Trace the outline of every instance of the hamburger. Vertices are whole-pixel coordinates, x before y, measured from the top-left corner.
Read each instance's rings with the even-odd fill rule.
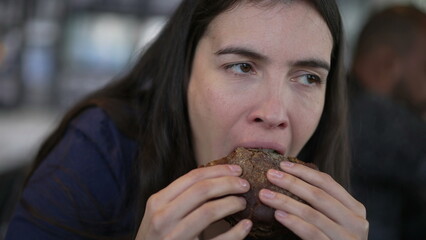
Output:
[[[247,205],[244,210],[231,215],[224,219],[233,226],[243,219],[249,219],[253,222],[253,226],[249,235],[254,238],[279,239],[300,239],[288,229],[286,228],[274,218],[274,213],[275,209],[265,205],[259,200],[259,191],[264,188],[287,195],[299,201],[304,202],[303,200],[291,193],[271,183],[267,180],[266,173],[269,169],[281,170],[279,166],[281,161],[288,161],[301,164],[317,169],[315,165],[311,163],[306,163],[294,157],[286,157],[272,150],[266,149],[249,149],[241,147],[237,148],[227,156],[223,158],[209,162],[205,166],[207,167],[222,164],[235,164],[241,166],[243,171],[241,177],[247,180],[250,184],[250,190],[240,195],[247,200]]]

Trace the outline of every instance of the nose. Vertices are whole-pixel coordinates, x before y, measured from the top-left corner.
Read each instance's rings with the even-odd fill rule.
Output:
[[[289,123],[288,114],[288,108],[291,100],[285,96],[285,94],[281,91],[277,91],[276,89],[264,94],[258,98],[257,103],[254,108],[249,115],[249,121],[254,124],[256,124],[264,128],[271,129],[277,128],[278,129],[286,129]]]

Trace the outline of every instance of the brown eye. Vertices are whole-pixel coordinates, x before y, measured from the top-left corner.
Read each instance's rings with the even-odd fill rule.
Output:
[[[240,68],[242,72],[247,73],[249,73],[252,69],[250,65],[245,63],[241,63],[243,64],[240,64]]]
[[[312,86],[320,84],[323,82],[321,78],[319,76],[311,74],[304,74],[299,76],[293,79],[296,81],[297,81],[302,84],[308,86]]]
[[[311,74],[307,74],[309,75],[306,75],[306,79],[309,84],[318,83],[322,82],[321,81],[321,79],[317,76]]]
[[[255,73],[255,72],[251,64],[245,63],[235,63],[237,64],[233,64],[226,66],[227,71],[228,70],[231,70],[233,73],[238,74],[251,74]]]

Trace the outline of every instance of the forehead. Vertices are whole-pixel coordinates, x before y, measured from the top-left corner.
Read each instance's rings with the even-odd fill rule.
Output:
[[[217,45],[236,44],[247,45],[250,47],[262,48],[271,47],[279,51],[274,53],[283,54],[286,46],[292,46],[305,51],[299,51],[299,53],[304,52],[314,54],[331,55],[331,51],[333,43],[332,37],[329,29],[323,18],[311,4],[305,1],[292,1],[289,3],[277,3],[270,5],[263,5],[247,3],[242,3],[229,10],[218,15],[210,24],[205,35],[212,40]]]

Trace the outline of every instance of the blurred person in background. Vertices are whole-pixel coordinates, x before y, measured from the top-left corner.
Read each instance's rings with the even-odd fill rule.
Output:
[[[352,71],[358,79],[359,84],[369,91],[390,98],[407,107],[425,120],[426,120],[426,14],[419,9],[413,6],[393,6],[373,15],[366,24],[361,33],[355,50]]]
[[[414,6],[393,5],[372,14],[361,31],[355,50],[350,77],[350,106],[352,157],[352,185],[354,194],[366,205],[370,227],[370,239],[426,239],[426,123],[420,119],[425,114],[426,92],[426,15]]]
[[[337,5],[334,0],[260,1],[200,0],[184,0],[158,37],[144,53],[131,71],[120,80],[92,94],[69,111],[58,128],[46,141],[39,152],[16,211],[9,226],[6,239],[136,239],[211,239],[244,239],[252,227],[252,222],[246,219],[233,226],[213,224],[219,220],[245,208],[245,200],[235,195],[249,190],[248,182],[240,177],[242,169],[238,166],[223,165],[201,168],[197,166],[225,156],[238,146],[271,149],[285,155],[299,156],[303,161],[316,163],[320,171],[298,164],[281,164],[281,171],[269,171],[267,177],[272,183],[293,193],[305,200],[306,204],[264,189],[260,193],[260,201],[274,208],[276,222],[288,228],[302,239],[366,239],[368,232],[365,207],[348,193],[348,149],[346,121],[346,82],[342,74],[342,23]]]

